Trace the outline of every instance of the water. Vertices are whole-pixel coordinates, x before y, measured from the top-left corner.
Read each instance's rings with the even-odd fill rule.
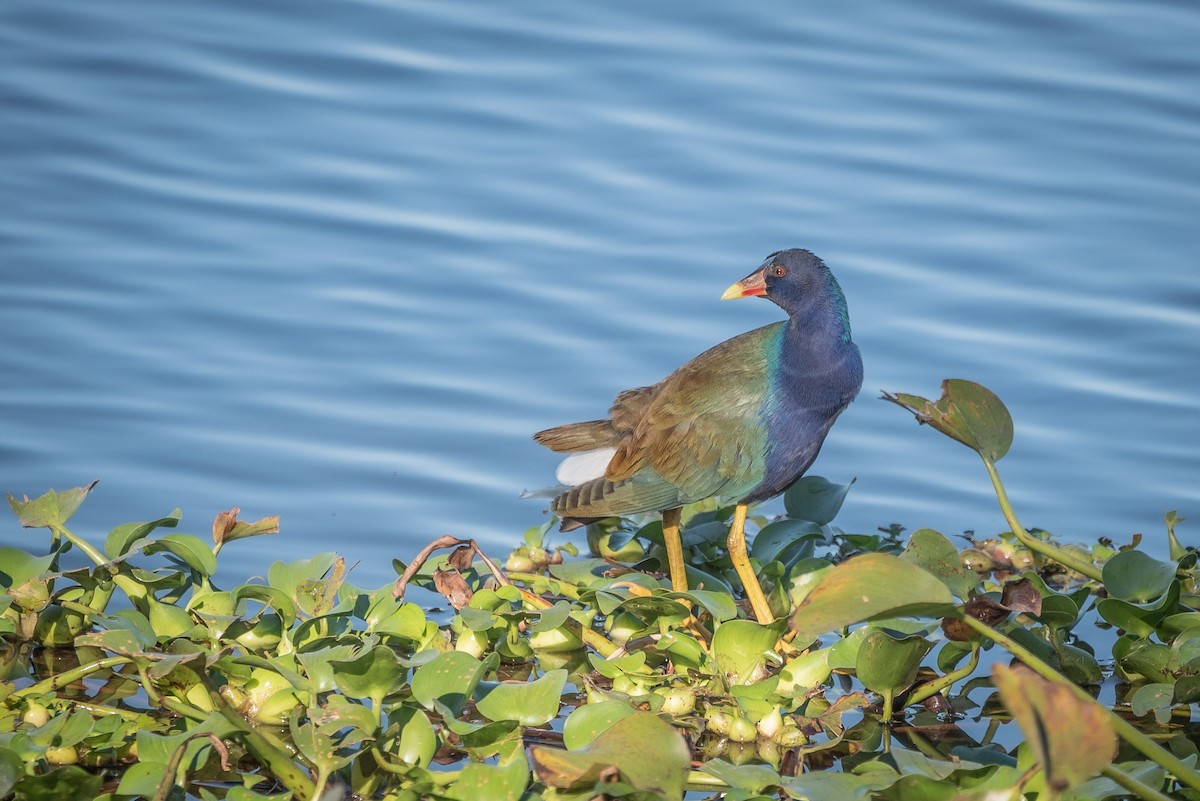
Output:
[[[214,513],[238,504],[245,519],[281,514],[281,536],[236,543],[238,579],[278,558],[336,549],[358,564],[352,580],[369,587],[392,579],[391,563],[442,532],[477,537],[498,556],[544,515],[518,491],[550,483],[555,458],[527,438],[540,427],[602,415],[617,390],[652,382],[713,343],[781,316],[768,302],[719,303],[720,292],[779,247],[808,246],[829,261],[845,288],[867,372],[864,393],[837,424],[814,471],[837,481],[859,479],[838,522],[860,532],[890,523],[992,533],[1005,527],[977,457],[875,399],[879,389],[936,395],[941,377],[969,377],[994,389],[1013,410],[1018,438],[1000,467],[1022,520],[1077,540],[1147,531],[1162,552],[1162,513],[1200,514],[1200,225],[1200,10],[1180,2],[1055,2],[760,4],[329,2],[88,3],[11,0],[0,11],[0,377],[0,490],[31,495],[102,479],[73,527],[96,540],[115,524],[184,509],[183,530],[205,535]],[[7,545],[43,535],[0,526]]]

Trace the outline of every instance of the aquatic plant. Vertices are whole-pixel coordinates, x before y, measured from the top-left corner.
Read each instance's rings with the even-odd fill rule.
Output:
[[[1166,560],[1107,540],[1074,546],[1020,525],[996,468],[1012,443],[1012,421],[1000,400],[979,385],[951,379],[937,401],[900,393],[884,396],[980,455],[1011,530],[957,544],[939,532],[890,526],[868,534],[844,532],[832,523],[852,486],[807,476],[787,491],[779,519],[752,515],[752,557],[775,622],[759,624],[730,590],[738,582],[724,543],[732,510],[713,501],[684,509],[682,533],[689,591],[671,592],[661,524],[609,519],[587,528],[588,557],[536,526],[502,563],[469,540],[441,537],[397,569],[396,583],[372,589],[355,587],[343,558],[331,553],[273,565],[264,579],[222,589],[216,567],[227,543],[278,532],[276,518],[243,523],[234,508],[214,520],[211,542],[178,531],[181,513],[115,527],[98,547],[66,526],[94,485],[9,502],[23,527],[49,530],[49,547],[0,548],[0,796],[27,799],[315,799],[347,796],[388,799],[681,799],[686,791],[729,798],[1072,799],[1200,797],[1197,744],[1188,706],[1200,696],[1200,616],[1195,551],[1180,544],[1175,514],[1167,515]],[[404,598],[414,584],[446,598],[444,613]]]

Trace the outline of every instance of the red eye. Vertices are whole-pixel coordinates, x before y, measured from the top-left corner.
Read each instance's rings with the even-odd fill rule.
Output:
[[[781,278],[785,276],[787,271],[783,266],[779,265],[775,265],[772,269],[773,276],[777,278]]]

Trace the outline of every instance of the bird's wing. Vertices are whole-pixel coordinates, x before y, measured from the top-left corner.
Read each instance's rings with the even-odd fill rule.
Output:
[[[766,433],[763,415],[767,403],[771,369],[776,364],[782,324],[775,324],[729,339],[684,365],[653,388],[635,425],[623,428],[614,444],[616,451],[604,477],[614,483],[637,478],[658,480],[676,487],[684,499],[696,500],[716,494],[743,494],[761,481],[765,471]]]
[[[626,390],[618,394],[610,410],[610,419],[567,424],[541,431],[532,436],[535,441],[556,452],[583,452],[612,446],[632,433],[650,401],[661,387],[661,383],[652,386]]]

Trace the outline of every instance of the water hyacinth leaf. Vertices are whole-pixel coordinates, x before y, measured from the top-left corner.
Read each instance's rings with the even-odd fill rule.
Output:
[[[1156,722],[1161,725],[1167,724],[1171,720],[1175,690],[1174,685],[1165,683],[1150,683],[1137,688],[1130,698],[1131,712],[1139,718],[1153,711]]]
[[[474,762],[465,765],[454,784],[446,791],[445,797],[462,801],[477,801],[484,799],[499,801],[519,801],[529,781],[530,772],[522,751],[513,755],[505,762],[496,766]]]
[[[788,517],[794,520],[808,521],[820,525],[828,525],[836,516],[856,478],[845,484],[835,484],[819,476],[806,476],[801,478],[785,491],[784,502]]]
[[[52,489],[32,501],[27,497],[20,501],[8,494],[9,503],[22,526],[26,528],[53,528],[60,527],[74,514],[98,481],[93,481],[89,485],[58,492]]]
[[[1181,588],[1179,581],[1172,581],[1164,594],[1155,601],[1145,604],[1138,604],[1111,597],[1099,599],[1096,603],[1096,610],[1105,621],[1118,628],[1141,637],[1148,637],[1154,634],[1160,622],[1178,611]]]
[[[787,550],[796,549],[795,559],[811,557],[814,541],[825,536],[819,524],[806,520],[789,518],[772,522],[758,532],[755,536],[750,550],[753,558],[764,564],[777,559]]]
[[[966,600],[971,590],[975,587],[979,580],[977,575],[963,566],[961,555],[953,543],[941,533],[931,529],[921,529],[912,533],[907,546],[899,557],[926,570],[939,578],[958,599]]]
[[[7,748],[0,747],[0,797],[6,797],[23,773],[25,763],[18,754]]]
[[[483,675],[495,669],[499,662],[498,654],[492,653],[482,662],[463,652],[445,652],[419,668],[412,677],[411,686],[413,697],[425,708],[438,712],[445,717],[458,717]]]
[[[737,615],[738,609],[730,594],[725,592],[692,589],[685,593],[670,593],[665,597],[674,598],[683,598],[691,600],[700,606],[712,616],[718,623],[734,619]]]
[[[1098,777],[1081,784],[1063,795],[1060,801],[1103,801],[1110,798],[1129,798],[1129,791],[1108,777]],[[1145,761],[1133,763],[1119,763],[1114,767],[1126,775],[1143,784],[1152,787],[1161,787],[1166,777],[1166,771],[1154,762]]]
[[[183,561],[186,565],[204,576],[211,576],[216,570],[216,558],[209,547],[201,540],[195,536],[184,534],[170,534],[153,541],[144,546],[143,553],[149,555],[162,552],[167,552]]]
[[[607,700],[594,703],[589,703],[577,708],[569,714],[563,726],[563,738],[565,747],[572,751],[579,750],[592,742],[597,736],[623,718],[636,714],[636,710],[623,701]]]
[[[105,553],[109,559],[116,559],[126,554],[139,541],[145,538],[156,529],[162,527],[175,528],[182,518],[182,511],[177,507],[170,515],[153,521],[124,523],[112,529],[105,540]]]
[[[940,617],[954,612],[954,602],[950,591],[940,579],[927,571],[895,556],[882,553],[867,553],[852,558],[829,570],[796,608],[790,623],[797,633],[794,642],[807,644],[823,634],[856,623],[884,617],[919,616]]]
[[[1100,774],[1115,759],[1118,742],[1112,723],[1105,711],[1098,703],[1077,698],[1071,688],[1046,681],[1025,667],[1006,668],[1002,665],[994,665],[991,676],[1004,704],[1013,715],[1030,745],[1044,773],[1049,795],[1056,796]]]
[[[73,764],[56,768],[40,775],[25,775],[14,786],[16,797],[22,801],[94,801],[98,797],[104,776],[97,774],[93,775]]]
[[[530,633],[534,634],[551,631],[560,627],[565,623],[571,610],[570,604],[565,601],[559,601],[549,609],[541,610],[529,628]]]
[[[869,690],[886,695],[893,695],[911,686],[915,679],[922,660],[932,647],[932,643],[918,635],[907,635],[881,628],[872,628],[865,637],[857,653],[855,669],[857,677]]]
[[[1179,541],[1175,532],[1175,527],[1178,523],[1183,522],[1186,518],[1179,517],[1176,511],[1173,510],[1166,513],[1165,520],[1167,530],[1169,550],[1169,556],[1171,560],[1177,562],[1187,556],[1189,552]]]
[[[1007,408],[994,393],[979,384],[961,379],[947,379],[942,382],[942,394],[936,403],[920,396],[898,393],[893,394],[885,392],[882,397],[912,412],[920,424],[926,424],[974,450],[990,462],[997,462],[1009,451],[1013,436],[1013,423]]]
[[[39,579],[49,570],[55,556],[51,553],[41,557],[36,557],[21,549],[8,547],[0,547],[0,587],[10,591],[20,587],[31,580]]]
[[[234,507],[230,510],[216,515],[213,525],[212,532],[214,543],[218,546],[222,546],[228,542],[255,536],[275,534],[279,533],[279,519],[278,515],[268,517],[252,522],[238,521],[237,516],[240,512],[239,507]]]
[[[819,686],[829,677],[832,671],[829,661],[830,649],[819,649],[810,651],[788,660],[780,671],[776,692],[782,696],[803,696],[810,690]]]
[[[423,711],[414,707],[405,705],[390,711],[388,716],[392,726],[398,726],[400,732],[395,751],[396,756],[409,765],[428,766],[437,750],[437,736],[429,719]]]
[[[536,680],[524,683],[499,683],[476,702],[476,710],[491,721],[514,720],[526,726],[539,726],[547,723],[557,716],[562,693],[568,674],[566,670],[557,669],[548,671]]]
[[[377,702],[404,682],[408,670],[401,665],[392,650],[386,646],[376,646],[361,653],[352,660],[332,662],[334,680],[342,691],[348,696],[356,698],[368,698]]]
[[[280,590],[269,585],[243,584],[236,588],[232,594],[232,598],[236,605],[244,601],[257,601],[272,609],[278,614],[285,629],[290,628],[296,617],[296,607],[289,597]]]
[[[116,792],[120,796],[154,798],[158,788],[166,773],[168,763],[139,758],[138,762],[132,765],[122,773]]]
[[[753,795],[766,795],[780,785],[781,779],[779,772],[768,765],[748,764],[736,766],[722,759],[713,759],[704,763],[698,770],[720,779],[732,788]]]
[[[744,684],[759,680],[765,676],[767,662],[786,626],[786,621],[781,620],[769,625],[764,625],[748,620],[731,620],[721,625],[713,635],[711,652],[723,674],[731,684]]]
[[[1102,580],[1109,596],[1136,604],[1145,604],[1155,601],[1167,591],[1176,575],[1176,564],[1161,562],[1139,550],[1128,550],[1117,553],[1105,562],[1102,569]]]
[[[681,801],[691,760],[690,748],[675,728],[652,713],[640,712],[617,721],[581,750],[566,751],[537,747],[530,749],[535,775],[546,786],[568,791],[590,789],[602,778],[617,778],[643,793],[655,794],[671,801]]]

